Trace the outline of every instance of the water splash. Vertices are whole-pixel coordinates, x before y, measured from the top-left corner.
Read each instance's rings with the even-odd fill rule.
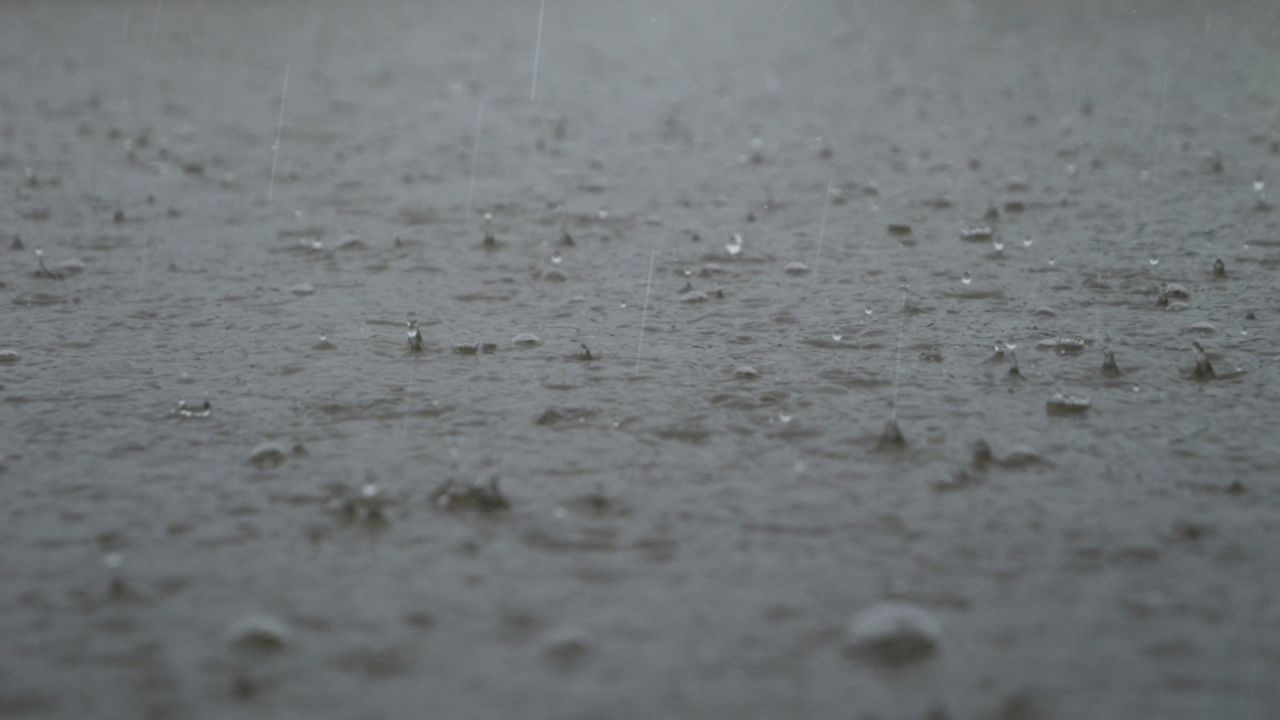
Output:
[[[736,257],[742,252],[743,244],[743,237],[738,233],[732,233],[729,243],[726,243],[725,248],[730,257]]]

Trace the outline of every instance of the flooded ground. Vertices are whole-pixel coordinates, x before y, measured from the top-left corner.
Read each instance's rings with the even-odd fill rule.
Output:
[[[539,39],[539,2],[136,2],[4,2],[0,15],[0,625],[0,716],[18,718],[654,718],[1266,718],[1280,715],[1280,446],[1276,446],[1280,220],[1267,192],[1280,184],[1280,7],[1267,2],[645,2],[546,0]],[[906,445],[878,442],[893,417]],[[408,314],[416,312],[421,351],[406,340]]]

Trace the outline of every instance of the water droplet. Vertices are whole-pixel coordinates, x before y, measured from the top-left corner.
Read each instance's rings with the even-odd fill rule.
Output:
[[[779,421],[784,424],[787,424],[791,422],[793,418],[793,416],[785,414],[780,414],[778,417]]]
[[[551,258],[552,264],[556,265],[560,265],[563,259],[559,252],[554,252]]]
[[[1250,332],[1246,329],[1242,329],[1240,332],[1242,336],[1248,336]]]
[[[838,333],[833,333],[831,336],[832,340],[837,343],[841,342],[843,338],[843,335]]]
[[[1002,252],[1005,246],[1003,239],[999,236],[995,236],[993,239],[993,247],[996,252]]]
[[[736,257],[741,253],[743,244],[743,239],[741,235],[737,233],[733,233],[729,242],[725,245],[725,249],[731,257]]]
[[[1148,265],[1155,266],[1159,265],[1160,261],[1157,257],[1153,256],[1148,259]]]
[[[970,272],[966,270],[963,273],[961,277],[961,282],[965,285],[969,285],[973,282],[973,278]]]
[[[864,314],[867,316],[871,316],[874,312],[872,308],[868,307],[868,308],[864,309]]]
[[[1034,240],[1031,238],[1023,238],[1022,243],[1023,247],[1029,247],[1033,245]]]
[[[1056,266],[1056,259],[1052,257],[1048,259],[1048,265],[1052,266]]]

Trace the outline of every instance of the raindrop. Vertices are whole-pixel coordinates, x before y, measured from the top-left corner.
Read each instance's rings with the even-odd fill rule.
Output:
[[[998,235],[993,238],[992,246],[993,244],[993,249],[997,252],[1002,252],[1005,246],[1003,239]]]
[[[1151,256],[1148,260],[1148,264],[1151,266],[1155,266],[1159,265],[1160,261],[1157,257]]]
[[[1023,247],[1031,247],[1034,241],[1032,238],[1023,238],[1022,243]]]
[[[839,343],[843,340],[843,335],[838,333],[833,333],[831,336],[833,342]]]
[[[972,274],[967,270],[963,272],[961,278],[961,282],[965,285],[970,285],[973,280]]]
[[[560,253],[558,251],[553,253],[551,260],[552,264],[556,265],[560,265],[563,259]]]

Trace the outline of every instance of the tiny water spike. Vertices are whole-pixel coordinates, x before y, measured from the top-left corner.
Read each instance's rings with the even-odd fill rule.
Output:
[[[103,564],[110,574],[108,585],[108,593],[110,597],[117,599],[124,599],[130,594],[121,572],[124,561],[122,554],[111,552],[103,556]]]
[[[499,244],[492,229],[492,213],[484,213],[484,235],[482,244],[485,249],[493,250],[498,248]]]
[[[1227,275],[1224,261],[1220,258],[1215,260],[1213,268],[1213,276],[1216,278],[1226,278]]]
[[[986,441],[980,439],[974,444],[972,453],[971,466],[976,470],[982,470],[988,467],[994,460],[994,456],[990,446]]]
[[[905,439],[896,420],[890,419],[886,423],[878,440],[875,448],[880,451],[898,450],[905,449],[906,445]]]
[[[1217,377],[1216,373],[1207,356],[1202,346],[1196,341],[1192,341],[1195,360],[1195,364],[1192,375],[1196,380],[1211,380]]]
[[[37,270],[33,273],[34,277],[42,279],[51,279],[58,280],[63,279],[62,273],[49,269],[44,261],[43,254],[43,250],[37,249],[35,253],[38,265]]]
[[[1020,379],[1023,377],[1020,371],[1016,353],[1012,347],[1006,345],[1004,349],[1004,353],[1007,357],[1011,366],[1007,374],[1012,378]]]
[[[1116,362],[1113,351],[1109,349],[1104,349],[1104,360],[1101,369],[1102,375],[1109,378],[1120,377],[1121,371]]]
[[[409,312],[407,322],[407,343],[411,352],[421,352],[423,349],[423,338],[420,331],[416,312]]]

